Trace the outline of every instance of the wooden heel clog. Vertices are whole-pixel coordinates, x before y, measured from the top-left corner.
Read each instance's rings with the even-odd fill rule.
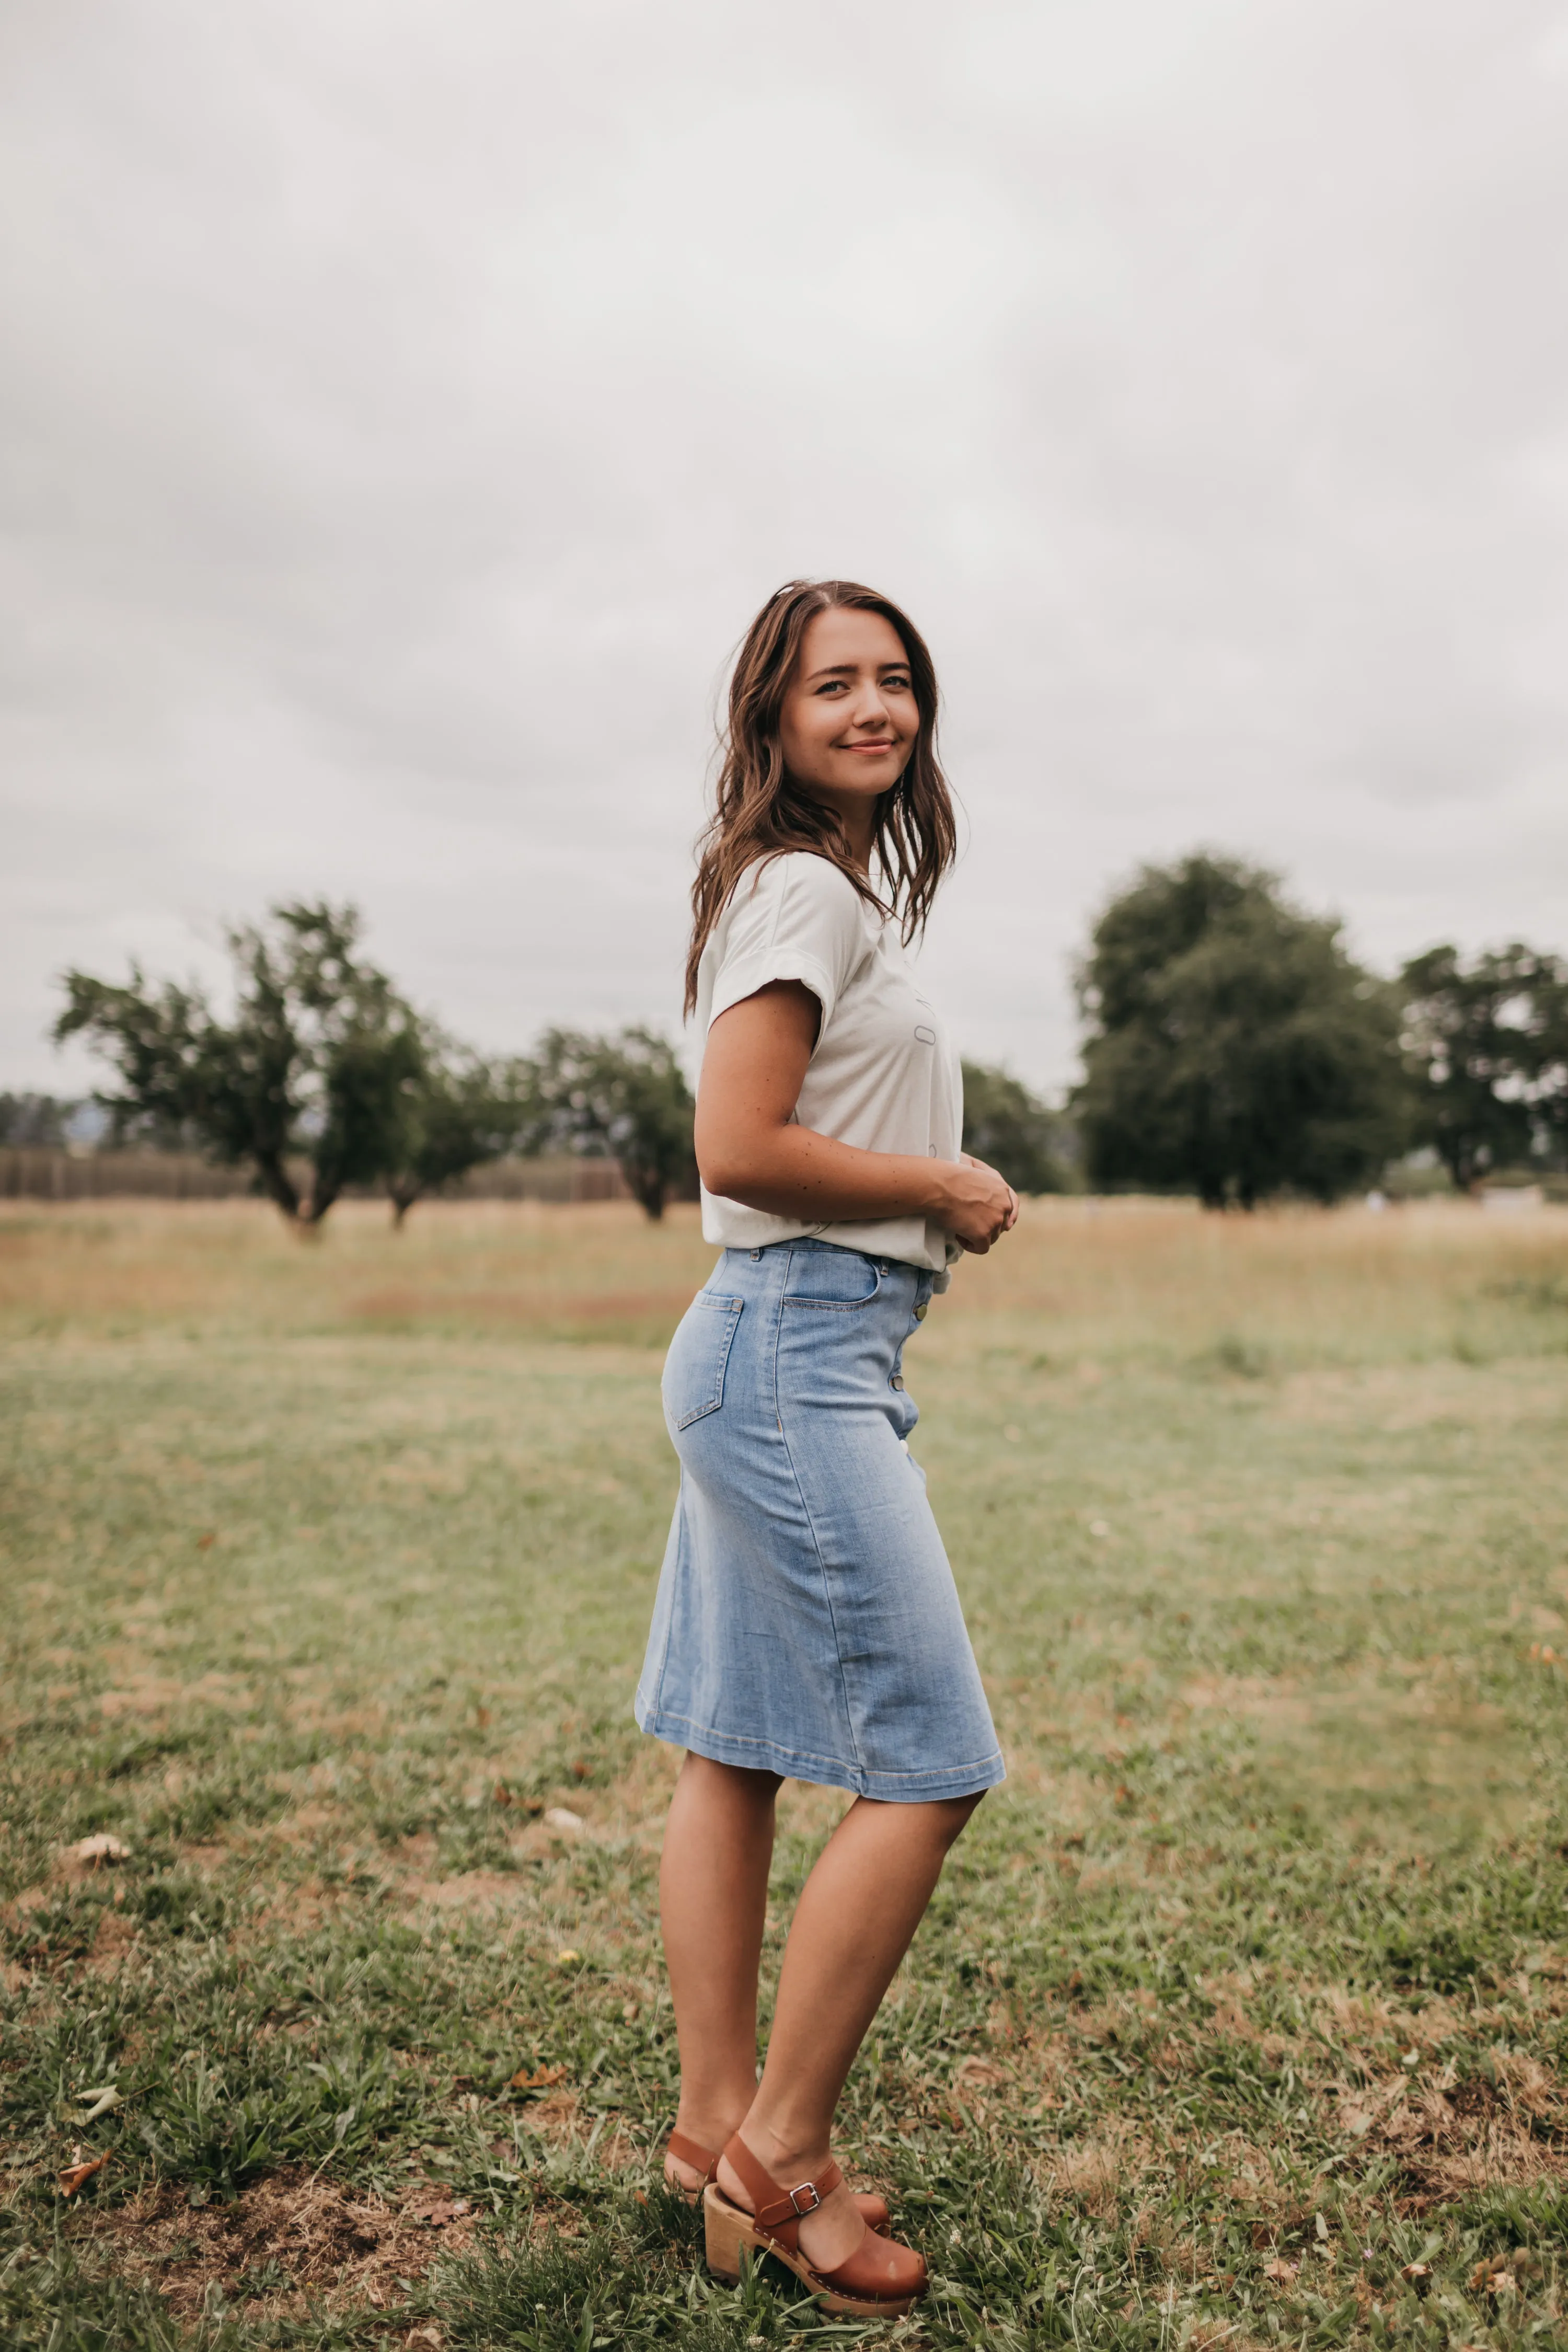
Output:
[[[722,2155],[754,2201],[751,2211],[733,2202],[711,2181],[703,2192],[707,2265],[713,2275],[731,2284],[741,2278],[743,2254],[771,2255],[792,2271],[830,2315],[895,2317],[905,2315],[927,2286],[924,2257],[899,2242],[868,2229],[851,2257],[830,2271],[817,2271],[799,2247],[799,2227],[802,2218],[816,2210],[843,2180],[838,2166],[831,2160],[818,2174],[786,2189],[770,2177],[737,2133],[728,2143]]]

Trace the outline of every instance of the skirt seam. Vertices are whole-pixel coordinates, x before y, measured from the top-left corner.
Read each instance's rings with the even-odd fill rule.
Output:
[[[662,1693],[673,1632],[673,1612],[667,1617],[664,1643],[660,1653],[652,1697],[651,1711],[656,1717],[661,1711]],[[681,1509],[680,1487],[684,1485],[686,1474],[682,1465],[678,1484],[676,1523],[679,1528],[677,1538],[677,1563],[687,1538],[684,1514]],[[641,1678],[637,1696],[641,1697]]]
[[[845,1673],[839,1629],[820,1542],[782,1414],[782,1400],[778,1370],[778,1352],[782,1337],[784,1304],[788,1291],[790,1262],[787,1258],[779,1295],[773,1351],[773,1383],[775,1410],[780,1434],[805,1523],[809,1530],[832,1636],[845,1721],[854,1759],[854,1769],[863,1774],[866,1769],[854,1720]]]
[[[997,1785],[1005,1776],[1005,1764],[999,1748],[994,1748],[987,1756],[959,1764],[916,1771],[868,1770],[863,1765],[847,1763],[843,1759],[784,1747],[777,1741],[752,1738],[743,1734],[724,1731],[679,1714],[652,1712],[639,1727],[651,1737],[668,1738],[676,1733],[679,1744],[699,1754],[706,1752],[680,1735],[689,1731],[719,1748],[747,1748],[772,1756],[781,1767],[797,1765],[816,1766],[839,1777],[825,1784],[841,1786],[858,1795],[869,1794],[866,1783],[912,1783],[933,1787],[956,1780],[975,1781],[978,1778],[985,1787]],[[783,1777],[810,1780],[811,1774],[785,1769]],[[728,1761],[723,1756],[710,1760]]]

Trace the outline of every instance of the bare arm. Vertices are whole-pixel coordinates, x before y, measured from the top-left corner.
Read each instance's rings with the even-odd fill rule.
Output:
[[[802,1218],[812,1224],[910,1214],[934,1217],[969,1250],[984,1253],[1016,1220],[1016,1198],[997,1172],[968,1158],[949,1161],[864,1150],[795,1124],[792,1118],[816,1038],[821,1009],[813,992],[797,982],[774,982],[719,1016],[709,1032],[697,1104],[695,1139],[699,1169],[709,1192],[769,1213]]]

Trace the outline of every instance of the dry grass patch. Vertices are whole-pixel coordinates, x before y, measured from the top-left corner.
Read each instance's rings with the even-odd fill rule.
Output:
[[[338,2315],[358,2308],[393,2312],[408,2303],[408,2283],[421,2280],[439,2255],[463,2251],[472,2241],[474,2222],[471,2206],[436,2182],[413,2182],[399,2203],[297,2172],[284,2172],[243,2191],[233,2200],[193,2206],[185,2195],[165,2186],[146,2187],[120,2206],[87,2217],[79,2235],[126,2270],[153,2283],[172,2313],[187,2321],[202,2316],[214,2286],[255,2320],[303,2319],[313,2302]]]
[[[1568,2179],[1568,2100],[1560,2083],[1527,2053],[1498,2051],[1486,2072],[1458,2077],[1451,2066],[1438,2084],[1419,2087],[1402,2076],[1371,2090],[1348,2123],[1365,2133],[1369,2146],[1397,2157],[1405,2200],[1417,2212],[1482,2189],[1527,2186],[1540,2181]]]
[[[1038,2161],[1036,2176],[1051,2193],[1070,2200],[1081,2210],[1102,2220],[1117,2212],[1123,2197],[1149,2169],[1152,2159],[1147,2147],[1130,2133],[1105,2139],[1093,2139],[1071,2145]]]

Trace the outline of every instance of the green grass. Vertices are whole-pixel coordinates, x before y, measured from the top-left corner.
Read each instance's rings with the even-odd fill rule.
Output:
[[[710,1260],[684,1214],[653,1233],[624,1209],[421,1209],[400,1240],[358,1211],[301,1249],[249,1203],[0,1216],[5,1640],[0,1748],[0,2335],[21,2347],[110,2347],[755,2345],[885,2334],[917,2346],[1536,2346],[1566,2341],[1562,2253],[1567,2210],[1568,1217],[1493,1221],[1460,1208],[1208,1222],[1173,1206],[1042,1206],[994,1259],[964,1267],[909,1355],[923,1459],[1011,1765],[965,1838],[850,2083],[841,2153],[931,2261],[933,2293],[902,2329],[833,2326],[769,2269],[734,2294],[705,2280],[696,2221],[658,2185],[676,2062],[655,1926],[659,1818],[676,1759],[637,1736],[628,1709],[674,1480],[658,1402],[658,1344]],[[837,1799],[795,1788],[784,1802],[770,1962]],[[54,2183],[77,2147],[111,2161],[69,2204]],[[130,1852],[94,1871],[69,1849],[101,1832]],[[87,2126],[76,2095],[112,2082],[121,2103]]]

